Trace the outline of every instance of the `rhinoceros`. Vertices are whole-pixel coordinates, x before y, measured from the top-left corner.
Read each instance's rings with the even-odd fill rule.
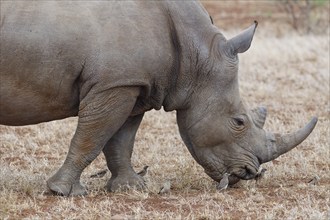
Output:
[[[262,130],[266,117],[266,108],[249,109],[240,98],[238,79],[238,54],[248,50],[257,26],[256,22],[236,36],[227,40],[217,27],[212,23],[208,13],[198,1],[57,1],[1,1],[1,88],[0,123],[5,125],[19,126],[78,116],[78,124],[63,165],[47,182],[48,187],[55,193],[66,196],[86,194],[87,190],[79,180],[84,169],[103,151],[110,171],[112,175],[106,186],[112,192],[125,185],[138,187],[144,185],[144,180],[132,169],[131,158],[136,133],[145,112],[152,109],[170,111],[176,110],[178,127],[182,138],[192,156],[212,179],[219,181],[225,173],[230,173],[230,185],[242,179],[247,180],[255,177],[261,164],[272,160],[292,149],[303,141],[313,130],[317,122],[316,116],[303,128],[288,134],[275,134]]]

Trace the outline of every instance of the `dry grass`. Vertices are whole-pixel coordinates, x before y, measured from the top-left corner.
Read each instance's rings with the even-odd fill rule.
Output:
[[[330,213],[330,139],[329,42],[329,29],[325,30],[325,34],[314,36],[300,36],[291,31],[277,36],[272,35],[272,26],[266,26],[261,22],[251,49],[247,53],[240,56],[240,79],[241,93],[246,102],[253,107],[260,104],[267,106],[269,113],[265,128],[272,131],[286,132],[304,125],[314,115],[319,116],[319,122],[311,136],[296,149],[265,165],[268,170],[265,177],[258,185],[253,181],[244,181],[222,193],[216,192],[214,182],[204,174],[202,169],[190,156],[178,133],[174,112],[152,111],[147,113],[138,133],[133,156],[133,164],[137,171],[145,165],[150,165],[150,171],[146,177],[149,187],[147,192],[107,193],[103,188],[110,174],[98,179],[90,179],[89,176],[106,167],[102,154],[82,174],[82,181],[89,187],[89,195],[85,197],[69,198],[56,197],[49,194],[45,182],[61,165],[68,150],[68,146],[76,125],[76,119],[72,118],[33,126],[17,127],[0,126],[0,219],[17,219],[21,218],[34,219],[111,219],[196,219],[284,219],[330,219]],[[160,196],[156,193],[166,178],[170,178],[173,188],[170,194]],[[321,178],[319,185],[314,186],[306,183],[316,174]],[[232,36],[236,31],[227,29],[226,36]]]

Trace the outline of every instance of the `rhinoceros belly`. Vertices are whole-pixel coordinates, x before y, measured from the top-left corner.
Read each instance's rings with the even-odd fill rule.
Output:
[[[42,85],[36,85],[31,78],[13,79],[6,79],[6,81],[2,75],[0,86],[0,124],[11,125],[25,125],[32,124],[64,118],[77,115],[79,101],[77,87],[73,85],[64,85],[68,83],[59,80],[58,82],[47,83],[47,81]]]

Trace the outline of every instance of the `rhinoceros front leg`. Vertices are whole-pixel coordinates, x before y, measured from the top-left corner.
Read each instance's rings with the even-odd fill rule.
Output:
[[[112,174],[111,178],[107,184],[107,189],[110,191],[115,191],[119,189],[126,189],[129,187],[144,188],[144,181],[142,177],[136,174],[131,165],[131,157],[135,138],[137,130],[143,117],[143,114],[128,118],[126,122],[107,143],[104,148],[103,152],[106,158],[108,167]]]
[[[82,172],[100,153],[107,142],[125,122],[131,113],[136,101],[139,92],[138,88],[131,87],[129,88],[118,88],[101,91],[93,91],[92,89],[80,103],[78,118],[78,125],[70,146],[65,162],[55,175],[50,178],[47,182],[48,187],[55,193],[66,196],[73,195],[82,195],[86,194],[86,188],[80,184],[80,177]]]

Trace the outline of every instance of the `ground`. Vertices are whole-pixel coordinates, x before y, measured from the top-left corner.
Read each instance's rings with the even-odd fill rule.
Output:
[[[311,33],[305,34],[291,28],[289,15],[285,14],[274,1],[209,1],[204,3],[215,22],[229,39],[257,18],[259,25],[253,43],[249,51],[240,56],[240,68],[239,73],[242,98],[252,107],[263,105],[268,107],[268,116],[265,126],[266,130],[283,133],[299,128],[309,121],[313,115],[318,116],[319,121],[314,131],[300,146],[275,160],[264,165],[267,170],[264,178],[257,183],[253,181],[243,181],[222,193],[215,190],[216,183],[204,174],[203,170],[192,158],[180,138],[176,123],[175,112],[151,111],[147,113],[138,132],[132,160],[134,168],[138,171],[146,165],[151,167],[145,178],[149,186],[145,192],[133,191],[122,193],[107,193],[103,187],[111,174],[107,173],[103,178],[89,178],[107,166],[102,154],[83,172],[82,181],[89,188],[89,196],[64,198],[51,195],[46,188],[46,181],[61,165],[66,155],[77,121],[73,118],[30,126],[18,127],[0,126],[0,219],[120,219],[330,219],[330,138],[329,41],[329,25],[324,26],[323,31],[315,30]],[[167,178],[171,181],[172,189],[168,194],[158,195],[159,189]],[[324,4],[318,12],[322,14],[326,10],[325,19],[329,19],[329,4]],[[316,176],[320,177],[319,183],[313,186],[307,182]]]

